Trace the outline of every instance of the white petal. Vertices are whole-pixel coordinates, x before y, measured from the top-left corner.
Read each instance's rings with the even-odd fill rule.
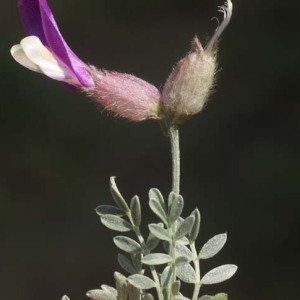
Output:
[[[74,83],[74,76],[63,64],[63,63],[58,60],[41,42],[39,38],[35,36],[30,36],[23,39],[20,44],[24,52],[30,61],[31,60],[34,64],[38,65],[42,72],[47,76],[51,78],[56,80],[65,82]]]
[[[36,72],[42,73],[41,69],[28,58],[24,52],[21,46],[18,44],[19,45],[15,45],[10,49],[11,54],[16,61],[24,67]]]
[[[64,295],[61,300],[70,300],[68,296],[66,295]]]

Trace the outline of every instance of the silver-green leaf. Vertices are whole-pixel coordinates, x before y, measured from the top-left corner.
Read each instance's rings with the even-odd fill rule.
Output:
[[[110,229],[121,232],[127,232],[132,230],[132,225],[128,222],[122,219],[121,217],[113,215],[104,215],[100,217],[102,224],[109,228]]]
[[[122,216],[126,213],[121,208],[109,205],[100,205],[95,209],[96,213],[100,216],[107,215],[111,215]]]
[[[118,254],[118,261],[121,267],[130,274],[134,274],[138,272],[137,271],[130,260],[125,256],[121,254]]]
[[[90,290],[86,293],[87,297],[91,298],[93,300],[112,300],[117,298],[110,293],[106,291],[99,289],[93,289],[95,290]]]
[[[161,286],[164,288],[168,286],[169,285],[172,278],[172,276],[173,272],[171,267],[169,266],[167,266],[163,271],[161,275],[160,282],[161,280]]]
[[[171,258],[169,255],[162,253],[150,253],[152,254],[145,255],[142,259],[142,263],[148,265],[159,265],[164,264],[170,262]]]
[[[175,265],[178,266],[183,264],[187,264],[189,262],[187,258],[183,256],[180,256],[176,257],[175,261]]]
[[[155,200],[155,201],[160,203],[161,207],[166,211],[166,209],[164,199],[161,193],[158,189],[154,188],[152,188],[151,190],[150,188],[149,195],[149,199]]]
[[[188,261],[192,261],[195,258],[191,251],[188,247],[186,247],[182,241],[177,241],[175,245],[175,255],[178,256],[182,256],[186,257]]]
[[[169,224],[171,224],[176,220],[178,219],[182,212],[184,204],[183,197],[180,195],[178,195],[173,192],[171,192],[169,196]]]
[[[125,200],[118,189],[116,184],[115,181],[115,177],[113,176],[111,177],[110,178],[110,183],[111,193],[114,200],[117,205],[126,212],[130,211],[129,210],[129,208]]]
[[[190,214],[193,215],[195,217],[195,221],[191,230],[189,234],[189,239],[192,243],[193,242],[197,239],[199,233],[201,220],[201,216],[199,211],[200,210],[196,209]]]
[[[163,228],[158,224],[149,224],[148,226],[150,231],[153,235],[161,240],[170,241],[171,239],[167,230]]]
[[[226,264],[228,265],[223,265],[213,269],[204,275],[201,281],[202,284],[206,284],[208,285],[210,284],[214,284],[222,282],[230,278],[234,275],[237,270],[237,266],[232,264]]]
[[[156,248],[157,244],[158,245],[160,241],[161,240],[156,237],[150,232],[147,239],[146,244],[147,247],[149,251],[151,251]],[[162,226],[160,227],[163,227],[163,223]]]
[[[140,272],[142,268],[142,264],[141,262],[142,256],[141,252],[135,252],[130,254],[132,262],[134,266],[137,271],[136,273],[139,273]]]
[[[125,236],[117,236],[112,239],[117,247],[126,252],[131,253],[135,252],[140,251],[141,247],[137,242],[132,239]]]
[[[224,234],[220,234],[215,236],[206,242],[200,251],[199,256],[200,259],[206,259],[210,258],[214,256],[222,249],[226,242],[227,238],[227,234],[225,232]]]
[[[114,288],[105,284],[102,284],[101,287],[101,289],[111,294],[116,297],[118,296],[117,290]]]
[[[176,269],[176,274],[178,278],[184,282],[189,283],[195,284],[197,281],[197,277],[195,271],[190,264],[181,264],[183,265],[179,265]]]
[[[151,279],[143,275],[137,274],[136,274],[128,277],[128,281],[134,286],[138,288],[143,290],[150,289],[156,286],[155,282]]]
[[[195,218],[194,216],[189,216],[180,224],[175,234],[175,240],[178,240],[182,238],[191,231]]]
[[[131,200],[130,205],[130,209],[133,222],[135,226],[140,226],[141,222],[141,207],[140,202],[138,196],[134,196]]]
[[[151,209],[160,219],[162,221],[166,224],[167,222],[167,218],[166,213],[164,209],[161,205],[161,203],[156,200],[152,199],[149,200],[149,205]]]

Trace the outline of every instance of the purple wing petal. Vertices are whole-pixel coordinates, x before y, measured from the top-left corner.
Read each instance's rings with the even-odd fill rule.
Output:
[[[35,35],[39,37],[43,44],[49,48],[74,74],[82,85],[86,87],[92,87],[94,83],[92,78],[87,70],[88,66],[80,60],[68,46],[64,40],[58,28],[52,13],[48,5],[46,0],[18,0],[19,9],[21,20],[26,32],[30,35]]]

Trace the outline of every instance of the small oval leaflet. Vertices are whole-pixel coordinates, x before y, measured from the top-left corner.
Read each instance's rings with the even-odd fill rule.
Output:
[[[197,281],[196,274],[194,270],[190,264],[180,264],[176,269],[176,273],[177,277],[183,281],[183,282],[195,284]]]
[[[163,271],[161,275],[160,282],[161,280],[161,286],[164,288],[168,286],[172,278],[173,271],[172,270],[170,266],[167,266]]]
[[[116,297],[118,296],[118,293],[116,289],[112,287],[105,284],[102,284],[101,287],[101,289],[108,292]]]
[[[232,264],[226,264],[228,265],[223,265],[213,269],[204,275],[201,281],[202,284],[214,284],[222,282],[230,278],[234,275],[237,270],[237,266]]]
[[[180,224],[175,234],[175,240],[178,240],[182,238],[188,233],[190,232],[194,223],[195,217],[193,216],[189,216]]]
[[[148,289],[150,289],[156,286],[155,282],[151,279],[143,275],[137,274],[136,274],[128,277],[128,281],[134,286],[143,290]]]
[[[148,226],[150,231],[153,235],[161,240],[170,241],[171,239],[167,230],[162,227],[158,224],[149,224],[149,226]]]
[[[110,229],[121,232],[127,232],[132,230],[132,225],[128,222],[122,219],[121,217],[113,215],[104,215],[100,217],[102,224],[109,228]]]
[[[118,254],[118,261],[121,267],[130,274],[134,274],[138,272],[137,271],[130,260],[125,256],[121,254]]]
[[[142,256],[141,252],[134,252],[136,253],[131,253],[131,259],[134,266],[137,271],[136,273],[139,273],[140,272],[142,268],[142,264],[141,262]]]
[[[153,188],[151,189],[150,189],[149,193],[149,197],[150,201],[151,199],[155,200],[155,201],[160,203],[164,211],[166,211],[166,209],[164,199],[161,193],[158,189],[154,188]]]
[[[152,254],[145,255],[142,259],[142,263],[148,265],[159,265],[167,263],[171,260],[171,257],[169,255],[162,253],[150,253]]]
[[[112,300],[117,298],[110,293],[106,291],[99,289],[95,289],[87,292],[86,295],[90,298],[94,300]]]
[[[140,251],[141,247],[136,241],[132,239],[125,236],[117,236],[113,238],[113,240],[116,246],[122,250],[129,253]]]
[[[151,209],[160,219],[162,221],[166,224],[167,222],[167,218],[166,213],[161,203],[155,199],[150,199],[149,201],[149,205]]]
[[[171,192],[169,196],[169,205],[168,203],[169,209],[169,224],[171,224],[181,215],[183,208],[184,203],[183,198],[181,195],[178,195],[173,192]]]
[[[224,234],[220,234],[215,236],[206,242],[200,251],[199,256],[200,259],[206,259],[210,258],[214,256],[222,249],[226,242],[227,238],[227,234],[225,232]]]
[[[140,226],[141,222],[141,209],[140,202],[138,196],[134,196],[131,200],[130,204],[130,208],[133,221],[134,225],[136,226]]]
[[[193,254],[190,249],[187,248],[182,241],[177,241],[175,245],[175,252],[176,256],[182,256],[186,257],[188,261],[192,261],[195,258]]]
[[[187,264],[189,262],[187,258],[184,256],[180,256],[176,257],[175,261],[175,265],[178,266],[183,264]]]
[[[196,209],[190,214],[193,215],[195,217],[195,221],[192,228],[190,234],[189,232],[189,237],[190,241],[195,241],[197,238],[199,233],[201,220],[201,216],[199,211],[200,210]]]
[[[116,184],[115,181],[115,176],[111,176],[113,177],[110,177],[110,181],[111,193],[114,200],[117,205],[126,212],[130,211],[129,210],[129,208],[125,200],[118,189]]]
[[[101,216],[106,215],[110,215],[123,216],[125,213],[121,208],[109,205],[99,205],[95,210],[98,215]]]
[[[149,251],[151,251],[156,248],[157,244],[158,245],[160,241],[161,240],[156,237],[150,232],[147,239],[146,244]]]

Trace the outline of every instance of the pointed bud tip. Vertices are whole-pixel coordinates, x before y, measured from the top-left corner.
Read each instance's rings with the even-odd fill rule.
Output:
[[[218,40],[221,35],[230,22],[232,16],[233,6],[232,2],[229,0],[227,0],[224,4],[224,5],[219,7],[218,12],[221,12],[223,15],[223,20],[216,29],[212,37],[208,43],[205,48],[206,53],[213,53],[216,49]]]

